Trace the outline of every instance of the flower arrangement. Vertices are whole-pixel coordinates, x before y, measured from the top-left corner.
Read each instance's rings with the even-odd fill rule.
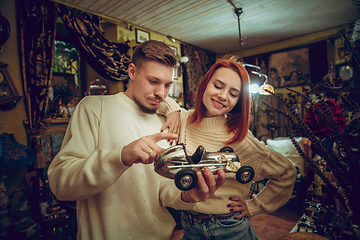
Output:
[[[328,193],[326,199],[322,199],[321,205],[317,210],[323,212],[323,216],[318,218],[327,233],[325,235],[331,239],[340,239],[341,233],[344,229],[351,230],[352,226],[359,226],[360,222],[360,206],[358,202],[360,198],[360,182],[357,175],[360,171],[360,108],[356,100],[359,96],[356,93],[358,88],[346,88],[347,83],[339,79],[334,79],[330,73],[320,81],[314,84],[307,79],[299,72],[298,72],[310,88],[309,93],[316,94],[316,100],[314,101],[309,98],[306,93],[301,93],[288,88],[287,90],[303,98],[307,103],[308,108],[306,112],[306,116],[303,120],[300,115],[296,110],[296,105],[275,94],[271,94],[278,98],[289,110],[289,112],[282,111],[270,105],[263,101],[266,106],[286,118],[288,135],[302,158],[306,161],[309,169],[322,179]],[[331,182],[316,162],[305,154],[295,139],[294,131],[297,131],[301,136],[306,137],[311,141],[314,152],[326,163],[327,168],[331,170],[336,179],[336,185]],[[348,120],[344,114],[349,113]]]
[[[326,123],[317,113],[316,108],[321,110],[321,102],[319,102],[314,106],[313,106],[307,110],[306,114],[307,116],[304,120],[305,122],[312,131],[319,139],[328,138],[334,135],[334,132]],[[331,99],[327,99],[326,98],[325,103],[332,114],[336,123],[339,128],[339,130],[343,133],[345,129],[345,125],[347,121],[345,117],[343,115],[344,108],[342,107],[338,104],[336,104],[335,100]]]

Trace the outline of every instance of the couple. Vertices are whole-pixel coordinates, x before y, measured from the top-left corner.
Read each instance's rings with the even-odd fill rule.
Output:
[[[232,147],[239,156],[241,164],[253,166],[255,173],[254,181],[270,178],[270,180],[262,191],[251,199],[245,200],[250,190],[250,184],[239,184],[234,176],[219,169],[217,179],[208,168],[202,173],[198,172],[198,186],[190,191],[181,191],[176,188],[173,180],[164,178],[154,172],[153,163],[161,152],[169,146],[169,141],[177,140],[178,135],[161,131],[169,126],[169,132],[177,132],[176,115],[180,114],[178,105],[166,96],[172,83],[173,68],[177,63],[176,57],[168,46],[161,42],[151,40],[139,45],[135,50],[128,71],[130,80],[128,89],[123,93],[107,96],[92,96],[84,98],[77,106],[72,116],[60,151],[49,167],[48,173],[51,190],[59,200],[77,201],[77,209],[78,239],[169,239],[176,224],[166,207],[181,210],[185,239],[257,239],[248,218],[257,214],[274,211],[287,202],[292,193],[296,172],[295,168],[285,157],[269,149],[255,139],[248,130],[250,108],[249,77],[246,71],[240,64],[230,60],[222,60],[215,64],[205,76],[199,87],[195,112],[181,110],[180,142],[184,143],[190,155],[200,143],[208,151],[217,151],[226,145]],[[166,123],[163,115],[167,115],[168,119]]]

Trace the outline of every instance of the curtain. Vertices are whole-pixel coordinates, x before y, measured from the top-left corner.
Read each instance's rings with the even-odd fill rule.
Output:
[[[44,0],[17,0],[18,30],[21,67],[26,107],[28,116],[30,135],[30,146],[36,154],[35,168],[45,168],[45,163],[42,151],[41,138],[41,132],[44,128],[44,123],[43,121],[48,100],[48,88],[51,82],[52,74],[53,55],[56,30],[55,26],[57,13],[56,15],[55,3]]]
[[[183,82],[184,86],[184,101],[186,107],[186,101],[188,94],[192,92],[197,90],[201,80],[206,73],[216,61],[216,55],[214,52],[208,51],[193,45],[186,43],[181,43],[182,49],[182,56],[188,56],[189,60],[184,66]]]
[[[44,0],[18,0],[17,2],[19,39],[20,57],[25,99],[30,129],[37,129],[41,121],[44,117],[47,101],[47,89],[50,85],[52,75],[53,51],[54,47],[56,15],[55,3]]]
[[[131,60],[127,53],[130,48],[129,43],[116,43],[109,40],[103,31],[101,24],[101,18],[97,16],[87,13],[62,5],[58,5],[58,10],[67,29],[74,41],[81,54],[93,69],[103,77],[106,79],[116,81],[128,79],[127,68]]]
[[[319,81],[325,76],[328,74],[328,57],[327,40],[317,42],[308,44],[309,50],[309,61],[311,77],[311,82],[315,83]]]
[[[54,45],[56,30],[55,26],[57,13],[53,2],[42,0],[17,0],[17,5],[19,48],[21,73],[23,82],[25,104],[28,117],[28,124],[25,124],[29,139],[29,147],[35,152],[35,162],[33,166],[31,190],[29,189],[28,193],[29,201],[32,206],[32,211],[35,216],[39,216],[41,212],[40,206],[38,202],[40,196],[39,192],[42,191],[46,192],[45,187],[44,171],[46,164],[41,139],[41,135],[45,128],[46,123],[44,120],[45,113],[48,101],[48,88],[51,83]]]

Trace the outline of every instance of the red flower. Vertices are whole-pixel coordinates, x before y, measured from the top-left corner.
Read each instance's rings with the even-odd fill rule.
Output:
[[[307,117],[304,120],[304,121],[315,135],[320,138],[322,139],[324,138],[328,138],[334,135],[334,133],[332,129],[327,125],[325,120],[324,120],[315,112],[315,108],[314,105],[313,107],[309,108],[306,113]],[[344,109],[338,104],[336,104],[334,100],[330,99],[327,99],[325,103],[326,103],[336,122],[341,132],[344,132],[345,128],[346,120],[342,113]],[[321,102],[317,102],[316,107],[321,111],[322,111],[321,106]]]

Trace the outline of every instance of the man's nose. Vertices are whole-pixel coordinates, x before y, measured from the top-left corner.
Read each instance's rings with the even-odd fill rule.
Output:
[[[158,86],[155,90],[155,95],[160,96],[158,97],[164,98],[165,92],[165,87],[163,86]]]

